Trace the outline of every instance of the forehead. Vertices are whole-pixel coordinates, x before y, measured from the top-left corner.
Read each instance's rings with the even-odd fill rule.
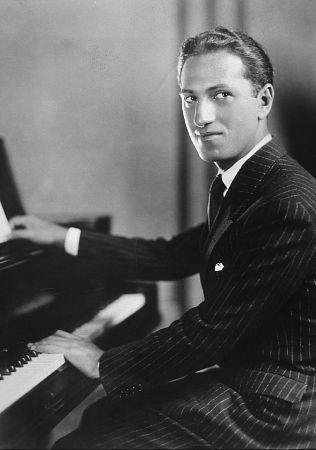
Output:
[[[245,68],[243,61],[239,56],[230,53],[226,51],[216,51],[216,52],[189,57],[184,63],[181,76],[181,89],[195,90],[207,88],[221,84],[232,85],[250,83],[250,81],[244,78]]]

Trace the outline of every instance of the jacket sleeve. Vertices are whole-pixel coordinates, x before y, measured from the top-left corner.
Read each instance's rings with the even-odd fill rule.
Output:
[[[151,334],[143,339],[105,352],[100,361],[101,378],[106,392],[116,398],[127,398],[129,390],[136,391],[150,388],[160,383],[180,377],[217,363],[232,355],[238,343],[246,334],[255,336],[257,329],[272,318],[291,297],[297,288],[301,285],[315,261],[315,217],[311,218],[300,203],[291,205],[281,204],[259,205],[248,216],[233,224],[218,243],[217,255],[221,254],[224,269],[218,272],[210,270],[206,288],[204,301],[197,307],[191,309],[168,327]]]
[[[160,238],[154,240],[137,238],[126,238],[121,236],[100,234],[82,231],[79,246],[79,257],[86,260],[90,260],[94,264],[103,270],[118,274],[123,278],[142,280],[152,280],[152,281],[177,279],[189,276],[199,271],[200,258],[199,245],[200,235],[205,225],[199,225],[188,230],[174,237],[169,240]]]

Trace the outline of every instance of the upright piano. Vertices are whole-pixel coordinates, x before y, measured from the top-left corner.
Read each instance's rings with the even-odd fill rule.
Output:
[[[67,362],[62,355],[39,354],[28,349],[27,343],[36,341],[60,329],[75,333],[94,342],[102,348],[107,349],[144,336],[158,325],[160,319],[157,304],[157,289],[155,284],[123,280],[115,273],[104,274],[98,267],[54,249],[42,249],[24,241],[0,243],[0,448],[34,448],[38,442],[74,408],[96,388],[99,382],[85,376]],[[24,212],[5,153],[2,140],[0,140],[0,179],[0,200],[8,218]],[[110,232],[111,219],[107,216],[61,220],[63,224],[88,229],[102,233]]]

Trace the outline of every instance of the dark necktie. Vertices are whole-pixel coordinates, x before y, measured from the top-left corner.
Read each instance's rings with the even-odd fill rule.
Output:
[[[223,193],[226,188],[222,180],[222,175],[217,175],[210,188],[208,202],[207,212],[208,220],[208,226],[210,231],[217,217],[221,204],[223,200]]]

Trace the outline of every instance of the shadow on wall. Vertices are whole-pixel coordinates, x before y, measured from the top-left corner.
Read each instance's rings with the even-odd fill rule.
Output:
[[[295,159],[308,171],[316,178],[316,153],[315,149],[316,131],[315,127],[316,107],[315,97],[307,94],[301,91],[299,95],[295,95],[291,89],[291,91],[282,92],[282,94],[278,99],[280,123],[286,146],[291,156]]]

